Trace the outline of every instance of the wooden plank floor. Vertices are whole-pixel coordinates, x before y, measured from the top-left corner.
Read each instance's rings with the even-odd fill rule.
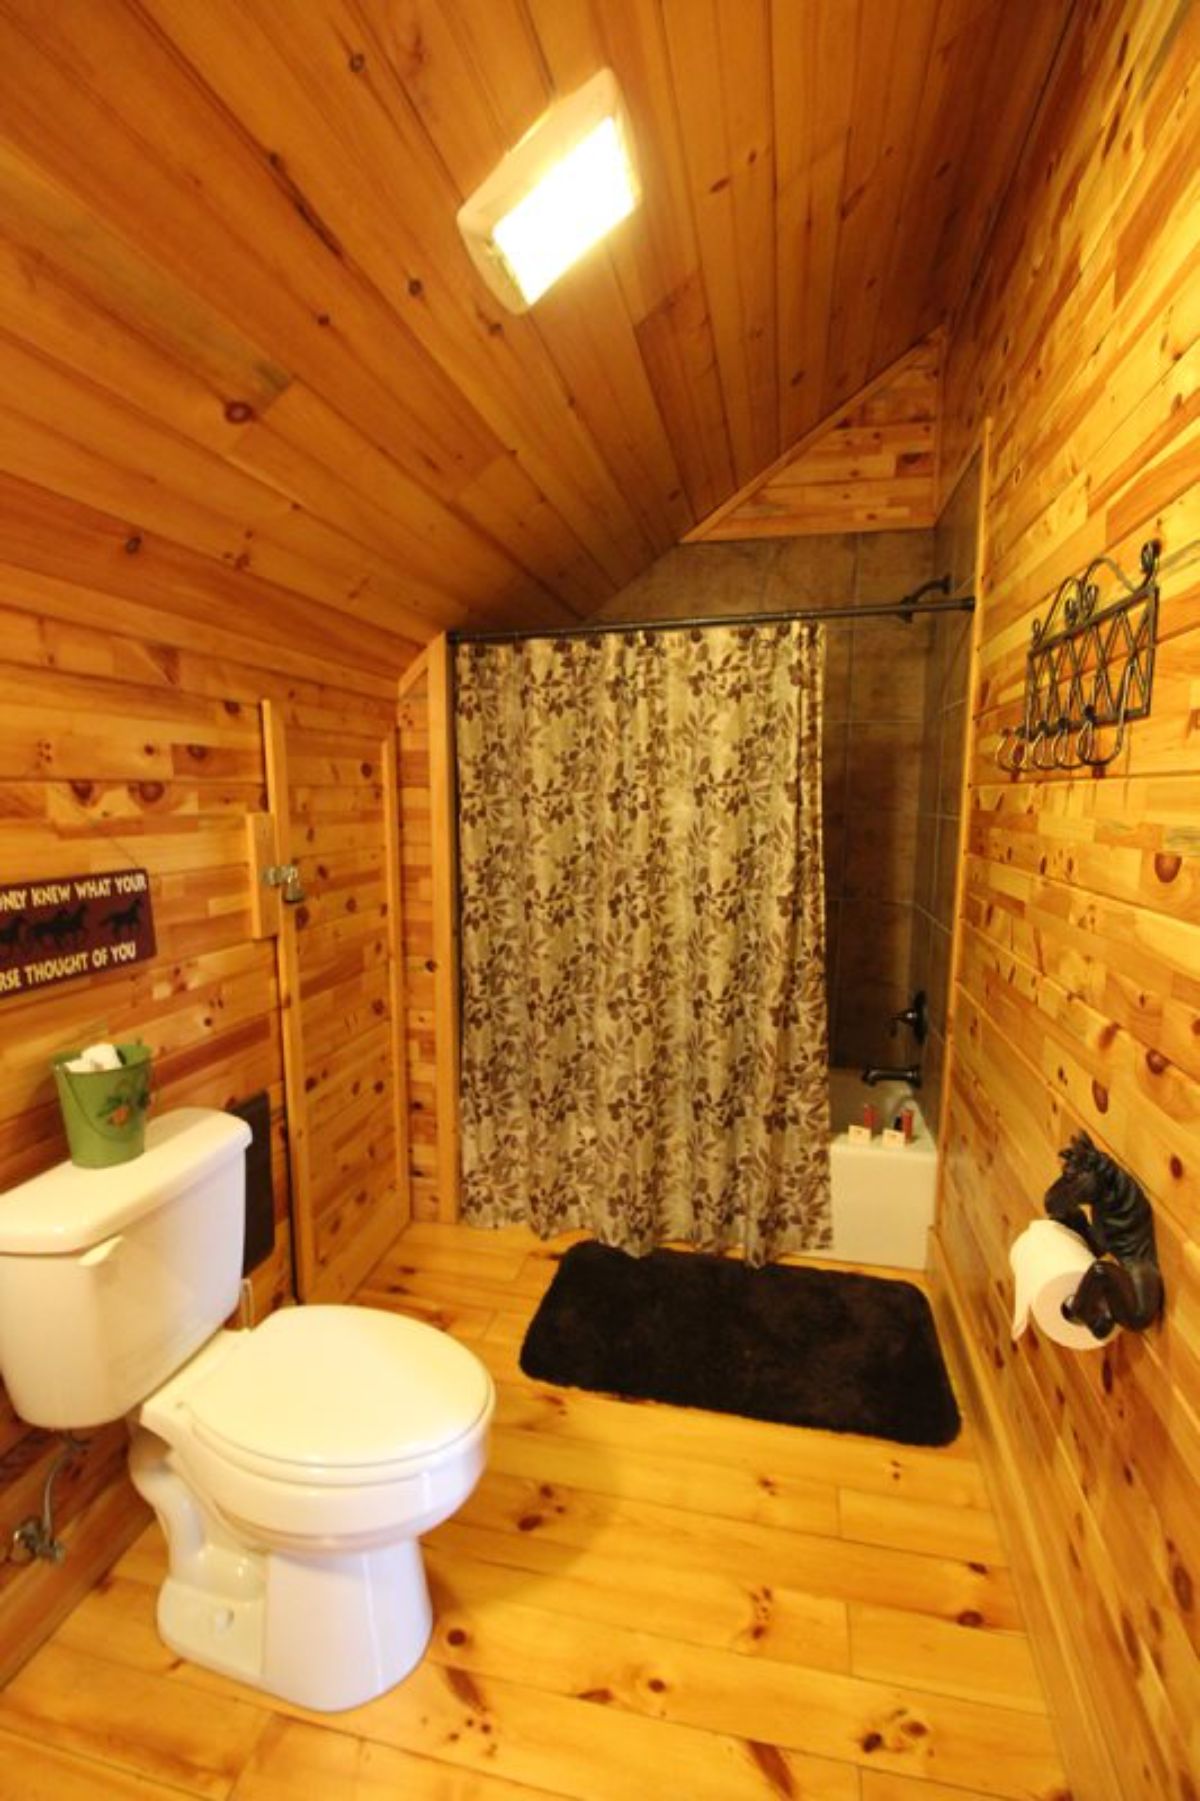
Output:
[[[491,1234],[418,1224],[373,1273],[359,1299],[431,1320],[470,1344],[496,1377],[499,1403],[489,1470],[467,1507],[426,1541],[437,1623],[428,1658],[404,1684],[376,1702],[339,1716],[308,1714],[178,1660],[154,1633],[154,1593],[165,1566],[157,1527],[147,1532],[0,1696],[0,1796],[27,1801],[160,1800],[181,1794],[242,1801],[375,1800],[512,1801],[521,1796],[739,1801],[743,1797],[803,1797],[807,1801],[1062,1801],[1066,1788],[968,1428],[951,1449],[932,1451],[556,1390],[523,1378],[516,1362],[524,1327],[553,1272],[555,1251],[518,1229]]]

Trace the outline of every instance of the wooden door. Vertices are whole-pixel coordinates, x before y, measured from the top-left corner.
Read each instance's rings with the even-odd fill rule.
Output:
[[[394,728],[381,738],[374,722],[358,733],[349,719],[332,735],[324,717],[311,727],[267,703],[263,704],[270,808],[276,823],[278,862],[297,865],[304,898],[279,907],[277,939],[297,1289],[304,1301],[339,1301],[348,1298],[407,1222],[409,1209],[399,870],[397,750]]]

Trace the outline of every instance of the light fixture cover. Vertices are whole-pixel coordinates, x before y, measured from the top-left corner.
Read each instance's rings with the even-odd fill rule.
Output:
[[[572,93],[553,104],[458,211],[458,223],[469,252],[492,292],[513,312],[524,312],[587,250],[634,209],[640,197],[628,125],[614,74],[605,68]]]

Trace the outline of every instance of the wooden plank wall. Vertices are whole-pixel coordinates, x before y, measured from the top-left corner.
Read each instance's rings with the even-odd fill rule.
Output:
[[[1195,730],[1200,642],[1200,428],[1197,423],[1200,236],[1200,7],[1177,0],[1109,0],[1080,9],[947,360],[949,467],[965,458],[986,414],[993,420],[983,618],[975,692],[965,882],[956,965],[940,1246],[993,1431],[997,1462],[1028,1519],[1024,1560],[1079,1793],[1090,1801],[1195,1801],[1200,1763],[1200,1204],[1200,845],[1200,757]],[[1001,776],[992,758],[1000,726],[1018,720],[1028,628],[1056,583],[1103,551],[1132,570],[1145,539],[1160,537],[1167,565],[1153,711],[1106,774]],[[1167,1290],[1166,1323],[1144,1336],[1122,1335],[1100,1353],[1071,1356],[1031,1334],[1011,1344],[1008,1244],[1039,1210],[1061,1146],[1081,1127],[1137,1175],[1152,1199]]]
[[[937,464],[942,336],[939,332],[895,363],[688,534],[687,542],[911,529],[932,526],[937,512]]]
[[[0,477],[0,865],[7,880],[140,864],[149,869],[159,954],[127,972],[70,982],[30,999],[0,1001],[0,1190],[61,1159],[66,1151],[47,1060],[59,1048],[104,1037],[142,1035],[155,1051],[155,1108],[224,1103],[266,1089],[272,1105],[278,1248],[256,1277],[257,1303],[264,1310],[290,1289],[282,1072],[274,942],[252,938],[245,816],[266,805],[260,700],[271,698],[298,748],[297,824],[306,838],[334,784],[352,813],[364,789],[371,796],[362,822],[377,830],[378,782],[330,760],[332,744],[356,756],[369,743],[373,758],[394,727],[396,677],[413,648],[394,636],[376,640],[370,672],[352,667],[355,624],[296,596],[294,607],[259,606],[256,579],[101,513]],[[95,1536],[58,1569],[0,1564],[0,1672],[29,1648],[120,1546],[106,1487],[124,1468],[125,1428],[118,1426],[92,1433],[90,1449],[60,1483],[60,1522],[72,1530],[92,1497],[100,1497]],[[40,1508],[41,1486],[57,1441],[25,1426],[0,1396],[0,1546],[21,1519]],[[383,843],[362,853],[378,878]]]

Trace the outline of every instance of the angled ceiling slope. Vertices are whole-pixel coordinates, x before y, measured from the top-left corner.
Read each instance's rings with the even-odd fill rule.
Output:
[[[7,0],[0,14],[0,564],[60,578],[69,542],[86,551],[92,584],[116,583],[123,542],[138,535],[146,583],[161,556],[164,593],[240,586],[250,619],[290,606],[321,610],[329,630],[385,659],[450,624],[544,622],[588,614],[945,319],[962,300],[1054,55],[1071,0],[401,0],[379,7],[356,0],[107,0],[100,6]],[[605,65],[615,69],[633,120],[646,199],[634,216],[522,318],[502,313],[471,264],[454,224],[458,205],[549,103]]]
[[[932,524],[936,517],[943,333],[938,332],[900,359],[691,532],[686,542],[915,528]]]

